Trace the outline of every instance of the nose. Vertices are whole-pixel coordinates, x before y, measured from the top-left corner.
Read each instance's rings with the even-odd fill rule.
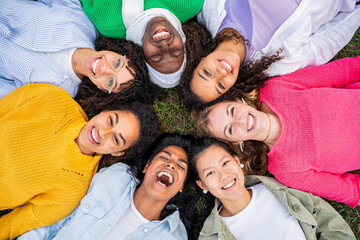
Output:
[[[101,70],[101,75],[114,75],[114,71],[109,64],[106,58],[104,57],[102,61]]]
[[[113,130],[109,127],[101,127],[99,130],[99,134],[102,139],[105,139],[110,136],[113,132]]]
[[[175,165],[172,163],[168,163],[167,162],[166,167],[173,169],[175,169]]]
[[[218,180],[221,182],[227,179],[228,178],[228,174],[226,172],[222,171],[218,172],[220,173],[219,176],[220,179]]]

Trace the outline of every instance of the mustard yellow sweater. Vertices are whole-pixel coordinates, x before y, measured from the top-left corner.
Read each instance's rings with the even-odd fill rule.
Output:
[[[12,239],[32,229],[55,223],[71,213],[77,206],[86,193],[92,178],[97,169],[101,155],[91,156],[82,154],[75,141],[81,129],[88,121],[87,117],[81,108],[71,97],[67,92],[55,86],[46,84],[29,84],[15,90],[0,100],[0,210],[7,209],[14,209],[9,213],[0,217],[0,239]]]

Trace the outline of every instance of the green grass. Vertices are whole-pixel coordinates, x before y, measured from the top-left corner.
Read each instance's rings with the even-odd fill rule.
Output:
[[[166,98],[161,101],[157,100],[154,103],[154,107],[161,123],[161,130],[164,132],[175,132],[183,134],[195,134],[196,132],[191,121],[191,117],[189,113],[181,102],[177,94],[175,89],[168,89]],[[360,206],[353,209],[348,206],[344,204],[328,201],[342,216],[351,227],[356,236],[358,240],[360,240]],[[347,57],[354,57],[360,55],[360,28],[359,28],[350,43],[343,48],[334,58],[333,60],[342,58]],[[7,213],[9,211],[0,211],[0,216]],[[356,172],[360,175],[360,170]]]

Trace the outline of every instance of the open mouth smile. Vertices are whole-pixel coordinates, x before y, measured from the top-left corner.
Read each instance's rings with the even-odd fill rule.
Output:
[[[153,41],[157,42],[163,40],[168,39],[172,36],[171,35],[167,29],[163,27],[159,27],[157,28],[156,28],[152,37]]]
[[[221,188],[224,190],[226,190],[230,188],[235,184],[236,180],[237,179],[233,179],[233,181],[232,181],[226,185]]]
[[[174,180],[174,178],[173,174],[167,171],[162,170],[157,174],[156,178],[156,182],[161,186],[165,188],[166,188],[172,185]]]
[[[232,73],[233,73],[233,68],[232,66],[228,61],[223,59],[220,59],[218,60],[222,66],[227,72]]]
[[[248,122],[247,130],[248,132],[252,130],[254,126],[255,122],[255,119],[253,115],[249,113]]]
[[[91,69],[94,75],[96,75],[98,64],[100,62],[101,58],[97,58],[99,59],[94,59],[94,60],[91,65]]]
[[[99,135],[95,127],[92,127],[88,132],[88,138],[90,142],[91,143],[97,145],[99,145],[100,144]]]

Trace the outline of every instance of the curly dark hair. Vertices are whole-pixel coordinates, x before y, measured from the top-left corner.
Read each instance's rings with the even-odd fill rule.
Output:
[[[217,102],[228,99],[232,94],[240,94],[245,95],[264,86],[265,82],[270,78],[265,72],[270,66],[273,63],[281,59],[280,50],[271,56],[263,56],[259,60],[253,61],[249,61],[241,66],[235,84],[223,95],[213,101],[207,103],[203,101],[195,94],[191,90],[190,86],[194,71],[202,59],[214,51],[220,42],[229,41],[234,41],[237,43],[243,42],[249,46],[249,42],[235,30],[230,28],[225,28],[211,41],[206,38],[211,34],[209,32],[207,36],[204,32],[203,35],[203,39],[207,39],[207,48],[203,49],[201,46],[196,46],[197,52],[195,56],[193,55],[188,56],[187,65],[182,75],[179,90],[179,94],[183,100],[185,106],[191,110],[200,110]]]
[[[194,142],[194,137],[190,135],[182,135],[174,133],[162,133],[156,140],[147,150],[143,155],[130,163],[129,173],[135,178],[139,180],[138,187],[142,183],[144,179],[144,175],[143,170],[146,164],[151,164],[152,160],[158,153],[164,149],[169,146],[176,146],[182,148],[188,156],[193,142]],[[180,211],[180,215],[181,219],[185,226],[190,226],[190,222],[184,217],[186,210],[182,204],[182,193],[177,193],[168,203],[167,205],[174,204],[178,207]],[[174,209],[164,208],[161,214],[161,219],[163,219],[174,211]],[[189,186],[188,175],[187,176],[184,183],[183,193],[187,190]],[[188,159],[188,165],[190,165],[189,158]]]
[[[129,67],[133,68],[135,72],[129,70],[134,77],[135,78],[131,80],[126,84],[122,85],[122,91],[115,93],[108,94],[108,93],[100,90],[95,86],[89,78],[85,77],[79,86],[79,90],[76,98],[84,110],[89,114],[98,114],[105,106],[114,102],[118,104],[121,104],[132,101],[142,101],[150,103],[153,101],[156,95],[162,93],[161,89],[150,81],[148,70],[145,63],[145,57],[141,47],[130,41],[100,36],[95,41],[95,47],[97,51],[106,50],[115,52],[120,54],[125,55],[129,58]]]
[[[151,105],[140,102],[133,102],[125,104],[119,105],[115,104],[104,106],[103,111],[110,111],[117,110],[129,112],[133,113],[137,119],[139,123],[139,127],[140,131],[138,140],[129,147],[121,157],[115,157],[110,154],[104,155],[101,160],[104,166],[108,166],[120,161],[124,162],[128,164],[136,157],[143,153],[147,146],[148,146],[155,140],[159,133],[159,123],[154,110]]]

